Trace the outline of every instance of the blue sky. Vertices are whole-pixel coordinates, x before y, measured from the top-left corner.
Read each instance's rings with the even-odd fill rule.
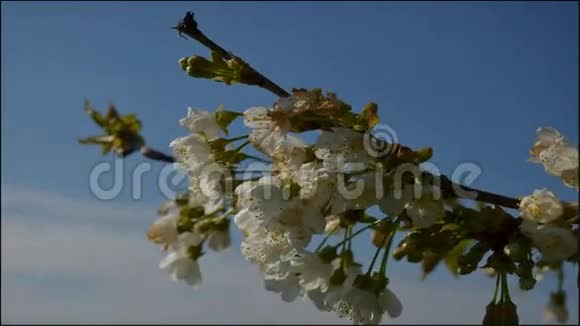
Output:
[[[187,10],[193,10],[203,31],[284,87],[318,87],[335,92],[357,110],[370,100],[379,104],[381,120],[395,130],[400,141],[414,147],[433,146],[433,162],[446,174],[463,162],[475,162],[483,171],[475,186],[515,197],[531,193],[535,188],[548,187],[565,200],[575,200],[576,192],[562,186],[558,179],[545,174],[542,167],[525,161],[538,126],[553,126],[578,143],[578,5],[574,2],[436,2],[342,2],[328,3],[306,2],[2,2],[2,282],[2,322],[243,322],[288,322],[335,323],[333,315],[317,312],[309,303],[286,303],[262,289],[256,270],[241,258],[236,244],[226,255],[208,255],[202,265],[205,278],[203,288],[196,292],[173,282],[155,268],[162,254],[145,240],[144,232],[154,218],[155,208],[164,200],[154,182],[163,164],[153,162],[154,171],[144,176],[143,198],[131,199],[129,186],[112,202],[97,199],[89,190],[89,172],[98,163],[115,161],[111,156],[101,157],[98,148],[78,146],[76,139],[99,132],[82,111],[83,100],[88,97],[98,109],[113,101],[122,113],[137,113],[144,124],[143,134],[149,145],[167,151],[171,140],[186,133],[177,123],[189,106],[211,110],[221,105],[238,112],[255,105],[270,105],[276,98],[261,89],[239,85],[233,86],[193,79],[181,71],[176,61],[183,56],[209,53],[200,44],[180,38],[171,29]],[[480,322],[493,282],[478,274],[454,281],[442,267],[421,284],[417,265],[392,264],[392,286],[406,307],[399,322]],[[542,322],[542,310],[555,283],[549,276],[531,294],[513,290],[523,321]],[[576,278],[567,278],[571,322],[578,321]],[[125,160],[127,171],[143,160],[136,155]],[[456,309],[465,300],[473,300],[473,305]]]

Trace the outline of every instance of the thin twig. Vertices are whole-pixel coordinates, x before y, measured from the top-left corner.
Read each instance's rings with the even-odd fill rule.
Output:
[[[175,160],[173,157],[156,150],[146,146],[142,146],[140,150],[141,150],[141,152],[144,156],[154,160],[171,163],[175,162]]]
[[[441,183],[442,188],[452,192],[451,193],[461,198],[460,194],[456,191],[459,187],[463,189],[463,192],[472,192],[477,195],[474,197],[466,197],[466,199],[469,199],[487,203],[494,204],[505,207],[509,208],[518,209],[520,200],[506,196],[489,192],[487,191],[477,189],[466,186],[453,182],[446,176],[442,174],[441,178],[442,184]]]
[[[178,25],[172,28],[177,30],[181,37],[183,33],[187,35],[199,42],[211,50],[220,54],[224,59],[229,60],[233,58],[233,54],[227,51],[204,34],[198,27],[198,25],[193,16],[194,16],[193,12],[187,12],[185,16],[178,24]],[[248,74],[245,81],[251,85],[256,85],[269,91],[280,97],[289,97],[290,94],[262,74],[257,71],[246,63],[249,68]],[[235,58],[242,61],[239,57]]]
[[[176,26],[172,28],[177,30],[180,36],[184,33],[199,42],[211,50],[219,53],[224,58],[227,60],[234,58],[232,54],[206,36],[203,32],[199,30],[197,22],[195,21],[193,12],[187,12],[184,18]],[[467,198],[469,199],[514,209],[518,209],[520,200],[514,198],[464,186],[451,182],[446,176],[442,176],[445,185],[450,189],[457,189],[457,187],[461,187],[466,191],[476,192],[476,198]],[[270,91],[280,97],[288,97],[291,95],[265,76],[257,71],[246,63],[250,69],[250,73],[252,81],[250,84],[256,85]],[[235,58],[245,63],[240,57]]]

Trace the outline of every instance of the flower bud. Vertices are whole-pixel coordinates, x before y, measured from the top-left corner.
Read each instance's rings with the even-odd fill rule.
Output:
[[[519,318],[517,312],[517,306],[511,301],[501,303],[497,304],[498,307],[499,319],[496,319],[498,325],[519,325]]]
[[[496,305],[493,301],[486,306],[486,311],[482,324],[484,326],[496,326]]]
[[[210,66],[211,64],[211,62],[204,58],[203,57],[197,56],[196,57],[195,55],[188,58],[187,61],[188,66],[193,67],[200,66],[198,67],[205,66]]]
[[[422,265],[423,279],[425,279],[427,275],[431,273],[438,265],[441,260],[441,256],[437,254],[430,252],[425,252],[423,255]]]
[[[187,67],[189,66],[188,61],[188,57],[184,57],[179,60],[179,62],[180,68],[185,71],[186,71]]]
[[[417,251],[412,251],[407,254],[407,261],[411,263],[417,263],[421,261],[422,259],[423,258],[421,253]]]
[[[404,245],[400,246],[394,250],[393,254],[393,258],[396,260],[400,260],[407,255],[406,248],[406,244],[402,244]]]
[[[536,280],[532,277],[533,278],[525,278],[521,277],[520,279],[519,277],[519,288],[522,290],[527,291],[532,289],[535,285],[536,284]]]

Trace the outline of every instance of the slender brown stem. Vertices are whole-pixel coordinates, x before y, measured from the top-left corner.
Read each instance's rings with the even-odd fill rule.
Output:
[[[518,209],[520,201],[517,199],[493,193],[486,191],[473,188],[462,185],[456,183],[451,181],[447,176],[441,175],[441,185],[443,189],[448,191],[452,194],[460,198],[464,198],[501,206],[509,208]],[[465,192],[475,193],[475,197],[462,197],[461,194]],[[456,190],[461,188],[461,192]]]
[[[146,146],[142,146],[140,150],[141,150],[141,152],[144,156],[154,160],[171,163],[175,162],[175,160],[173,157],[156,150]]]
[[[224,59],[229,60],[233,58],[233,54],[227,51],[219,45],[214,42],[200,30],[192,12],[188,12],[182,20],[172,29],[176,29],[180,35],[185,34],[199,42],[211,50],[220,54]],[[248,74],[244,80],[247,84],[256,85],[267,90],[268,90],[279,97],[289,97],[290,94],[246,63],[249,68]],[[243,62],[239,57],[235,58]]]

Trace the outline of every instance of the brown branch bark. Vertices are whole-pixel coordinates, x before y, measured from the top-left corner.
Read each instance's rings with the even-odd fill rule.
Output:
[[[148,158],[155,160],[164,162],[171,163],[175,162],[175,159],[173,157],[156,150],[146,146],[142,146],[140,150],[143,155]]]
[[[208,37],[200,30],[192,12],[188,12],[182,20],[172,29],[176,29],[180,35],[185,34],[199,42],[211,50],[216,51],[227,60],[232,58],[232,54],[227,51]],[[453,187],[460,187],[467,191],[471,191],[477,194],[475,198],[467,198],[474,200],[497,205],[508,208],[518,209],[520,200],[518,199],[498,194],[461,185],[454,183],[445,176],[442,176],[442,185],[451,189],[457,189]],[[280,97],[288,97],[291,95],[265,76],[250,66],[250,72],[255,80],[252,84],[256,85],[267,90]],[[236,57],[236,59],[242,59]]]

